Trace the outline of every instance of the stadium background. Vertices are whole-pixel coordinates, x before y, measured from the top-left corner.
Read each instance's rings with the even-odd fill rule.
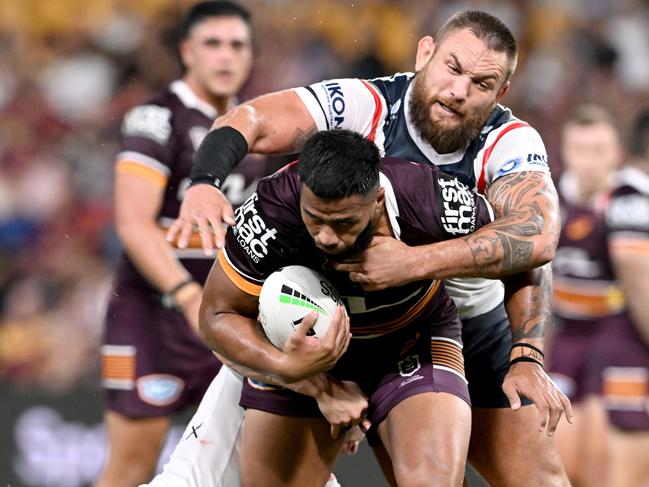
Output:
[[[102,394],[99,384],[98,351],[104,308],[119,245],[111,226],[111,190],[113,158],[118,150],[119,122],[125,111],[178,75],[173,26],[191,0],[0,0],[0,486],[82,487],[89,484],[103,461]],[[562,116],[579,102],[595,101],[610,109],[621,120],[623,132],[640,108],[649,105],[649,5],[641,0],[562,0],[454,2],[427,0],[355,0],[242,0],[253,12],[256,29],[256,61],[252,77],[241,98],[334,77],[373,77],[412,69],[417,40],[424,34],[433,33],[442,21],[458,9],[473,6],[495,13],[512,28],[521,46],[519,66],[505,101],[518,116],[532,123],[544,136],[555,177],[560,171],[557,135]],[[346,461],[342,468],[345,485],[380,485],[365,470]]]

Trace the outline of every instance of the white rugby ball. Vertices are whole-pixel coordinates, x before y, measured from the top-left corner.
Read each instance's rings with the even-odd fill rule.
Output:
[[[338,304],[342,303],[340,296],[331,283],[319,273],[308,267],[296,265],[292,265],[283,268],[271,274],[265,281],[260,292],[259,303],[259,319],[270,342],[281,350],[289,336],[301,322],[304,317],[314,310],[318,312],[318,319],[308,334],[320,338],[325,335]]]

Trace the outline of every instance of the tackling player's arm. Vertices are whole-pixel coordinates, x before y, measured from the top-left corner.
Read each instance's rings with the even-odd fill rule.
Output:
[[[518,409],[521,405],[521,395],[533,401],[539,412],[539,430],[545,430],[549,435],[553,435],[564,412],[569,423],[575,422],[570,400],[558,388],[544,370],[544,347],[545,331],[551,324],[552,275],[550,263],[545,266],[504,278],[505,290],[505,304],[512,330],[512,340],[514,345],[510,353],[510,368],[504,380],[502,388],[509,400],[512,409]]]
[[[216,120],[210,132],[200,146],[195,157],[191,178],[193,183],[185,194],[178,218],[168,231],[167,238],[170,242],[176,240],[180,248],[187,247],[195,223],[198,227],[203,247],[208,255],[214,247],[223,248],[225,234],[222,223],[234,224],[233,210],[227,199],[217,187],[247,152],[268,154],[298,152],[306,140],[317,131],[315,122],[304,104],[294,90],[287,90],[262,96],[234,108]]]
[[[350,272],[350,278],[369,290],[390,287],[423,278],[447,278],[468,276],[485,277],[509,276],[503,278],[507,294],[506,305],[512,328],[514,347],[511,354],[512,360],[533,349],[521,344],[530,345],[541,352],[539,363],[518,360],[511,366],[503,387],[514,409],[520,408],[520,396],[525,396],[534,401],[540,411],[540,426],[553,433],[563,410],[572,423],[572,414],[569,401],[555,386],[542,368],[545,330],[550,321],[551,269],[547,264],[542,268],[511,274],[515,271],[543,264],[554,252],[559,232],[558,199],[551,180],[543,173],[529,171],[503,176],[494,182],[486,195],[493,211],[494,221],[486,224],[476,219],[482,226],[466,237],[452,238],[457,229],[445,225],[443,207],[455,212],[469,212],[467,207],[459,211],[458,202],[472,200],[461,193],[468,192],[468,188],[443,182],[447,176],[442,175],[426,185],[439,195],[447,187],[454,187],[454,197],[443,201],[431,199],[425,207],[438,208],[438,212],[419,223],[423,225],[437,221],[438,231],[431,229],[431,235],[441,242],[411,247],[396,239],[384,237],[376,238],[360,260],[336,265],[337,270]],[[476,209],[481,209],[485,203],[476,197]],[[438,275],[439,265],[445,270]],[[423,174],[419,179],[426,184]]]
[[[149,282],[164,295],[175,289],[173,297],[175,302],[182,310],[185,317],[194,330],[198,333],[198,310],[200,303],[202,288],[200,284],[191,280],[191,276],[178,260],[173,249],[165,239],[164,234],[156,222],[161,203],[166,182],[165,176],[134,162],[126,160],[117,161],[114,188],[114,209],[116,230],[127,254],[138,270]]]

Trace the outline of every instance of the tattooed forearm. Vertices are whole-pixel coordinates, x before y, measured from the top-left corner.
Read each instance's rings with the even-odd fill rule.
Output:
[[[494,210],[495,221],[475,233],[464,238],[471,251],[474,265],[487,276],[501,276],[533,268],[550,260],[554,253],[558,238],[558,204],[555,190],[547,175],[535,172],[521,172],[498,179],[487,192],[486,196]]]
[[[505,285],[508,302],[518,300],[518,305],[515,310],[508,306],[508,312],[512,312],[510,317],[514,342],[544,337],[546,330],[551,323],[552,275],[551,265],[547,264],[530,272],[505,280]],[[530,281],[521,283],[521,279],[533,277]]]

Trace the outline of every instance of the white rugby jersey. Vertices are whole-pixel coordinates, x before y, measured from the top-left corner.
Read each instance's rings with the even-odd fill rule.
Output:
[[[438,154],[432,146],[422,139],[410,121],[409,106],[413,73],[398,73],[392,76],[370,80],[352,79],[327,80],[295,90],[309,111],[320,131],[341,128],[353,130],[374,141],[384,156],[404,158],[415,162],[433,164],[480,193],[501,176],[522,171],[537,171],[549,173],[546,150],[538,132],[528,124],[514,117],[509,109],[498,104],[487,120],[480,133],[467,147],[450,154]],[[491,311],[503,300],[504,292],[501,281],[479,278],[447,279],[446,285],[457,306],[461,319],[472,317]]]

